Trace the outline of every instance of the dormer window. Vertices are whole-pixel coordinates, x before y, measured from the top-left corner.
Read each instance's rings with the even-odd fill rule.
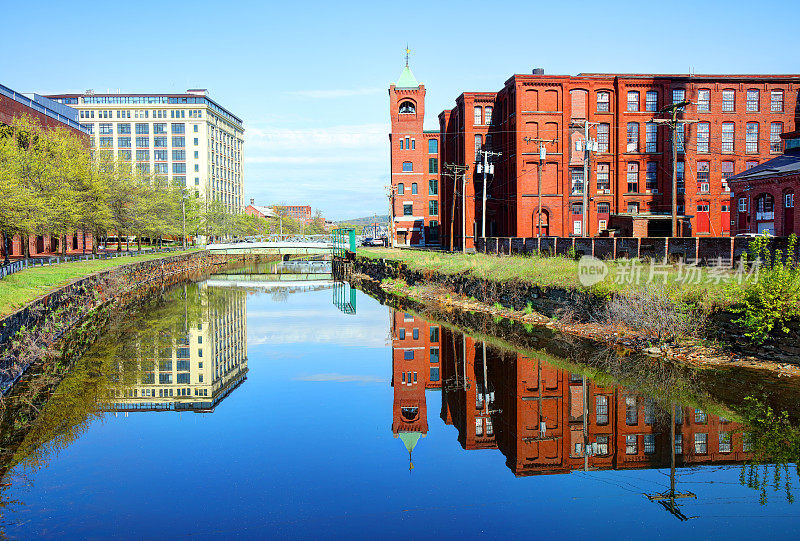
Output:
[[[416,110],[415,105],[413,102],[407,100],[400,103],[399,109],[399,113],[404,114],[415,114]]]

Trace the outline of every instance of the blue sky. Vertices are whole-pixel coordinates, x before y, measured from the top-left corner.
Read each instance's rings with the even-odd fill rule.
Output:
[[[3,6],[5,52],[0,58],[0,82],[18,91],[40,93],[74,91],[180,92],[192,87],[208,88],[212,97],[245,120],[245,195],[262,203],[308,203],[334,220],[387,212],[385,188],[389,181],[388,86],[402,70],[406,41],[412,50],[411,69],[428,90],[426,127],[436,128],[436,114],[451,105],[460,92],[498,90],[510,75],[543,66],[547,73],[613,72],[726,73],[800,73],[796,35],[800,5],[795,1],[606,2],[574,0],[566,2],[367,2],[179,1],[95,2],[85,0],[76,4],[42,1],[36,3],[10,2]]]

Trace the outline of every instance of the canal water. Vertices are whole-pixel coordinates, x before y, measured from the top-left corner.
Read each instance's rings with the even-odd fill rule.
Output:
[[[26,419],[3,429],[15,431],[3,456],[0,531],[10,538],[208,539],[213,538],[441,538],[658,537],[747,539],[768,532],[777,536],[797,533],[800,516],[796,465],[743,466],[753,459],[752,436],[717,403],[704,410],[688,399],[671,411],[656,399],[584,375],[545,351],[535,355],[504,349],[412,312],[395,310],[329,277],[329,267],[270,266],[233,271],[170,289],[141,308],[113,320],[105,337],[78,361],[47,403],[26,409]]]

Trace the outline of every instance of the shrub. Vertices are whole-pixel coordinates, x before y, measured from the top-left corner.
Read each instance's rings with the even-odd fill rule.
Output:
[[[659,341],[675,339],[698,334],[702,328],[706,315],[704,311],[688,303],[673,299],[663,284],[648,284],[647,286],[636,288],[614,296],[607,304],[605,318],[607,322],[621,324],[646,333]]]
[[[798,267],[795,252],[797,239],[794,234],[789,237],[785,258],[781,250],[770,251],[767,237],[756,237],[749,246],[750,265],[757,265],[758,274],[756,279],[752,280],[743,291],[741,303],[732,310],[742,315],[733,322],[743,326],[747,337],[757,344],[762,344],[776,328],[785,333],[789,332],[788,322],[800,318],[800,271]]]

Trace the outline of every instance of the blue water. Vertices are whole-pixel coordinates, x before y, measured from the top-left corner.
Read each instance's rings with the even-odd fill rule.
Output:
[[[678,490],[693,492],[698,497],[679,501],[682,513],[692,519],[682,522],[642,494],[667,490],[669,469],[609,470],[515,477],[499,449],[463,450],[456,428],[441,420],[442,389],[426,390],[428,433],[413,447],[413,470],[405,446],[392,432],[393,412],[391,309],[358,292],[356,315],[347,315],[334,306],[330,288],[284,294],[252,290],[246,297],[247,378],[208,413],[161,411],[108,412],[90,423],[84,434],[61,451],[52,452],[42,468],[19,466],[8,476],[15,482],[4,497],[20,502],[9,506],[3,518],[5,534],[12,538],[90,539],[261,538],[347,539],[380,537],[385,539],[454,538],[680,537],[694,539],[748,539],[768,532],[774,536],[796,533],[800,520],[800,503],[788,504],[783,490],[768,489],[768,504],[759,505],[759,492],[739,484],[740,465],[679,468],[677,475]],[[800,484],[790,465],[795,487]]]

